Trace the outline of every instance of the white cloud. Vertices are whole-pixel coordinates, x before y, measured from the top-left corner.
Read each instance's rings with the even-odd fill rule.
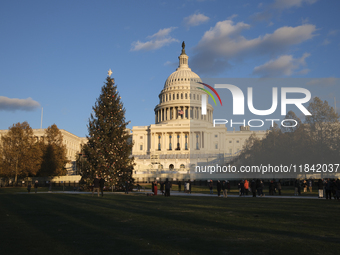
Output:
[[[166,61],[164,64],[164,66],[172,66],[176,67],[178,64],[178,62],[176,62]]]
[[[178,27],[169,27],[171,28],[167,28],[161,29],[156,33],[152,35],[147,37],[148,38],[163,38],[167,36],[169,36],[170,32],[177,28]]]
[[[255,55],[270,55],[270,56],[279,54],[287,50],[292,45],[299,44],[313,37],[316,30],[314,25],[307,24],[295,27],[282,27],[275,30],[272,34],[268,34],[251,39],[248,39],[241,35],[243,31],[250,28],[250,25],[242,22],[235,24],[230,20],[224,20],[216,23],[215,27],[210,28],[210,30],[206,32],[198,44],[194,49],[195,54],[192,61],[192,67],[201,73],[217,74],[223,71],[230,66],[230,61],[233,59],[238,59]]]
[[[36,101],[31,98],[24,99],[10,98],[2,96],[0,96],[0,112],[1,110],[6,111],[14,111],[18,110],[27,111],[32,111],[40,107],[40,104]]]
[[[277,14],[272,13],[274,12],[272,11],[281,13],[283,10],[289,9],[294,7],[297,8],[302,6],[305,4],[313,4],[317,2],[319,0],[276,0],[271,4],[265,7],[264,11],[256,13],[252,16],[253,19],[258,21],[267,20],[271,18]]]
[[[189,27],[193,26],[197,26],[203,23],[208,21],[209,19],[210,18],[202,14],[198,13],[199,14],[194,14],[184,18],[184,22],[185,26]]]
[[[179,42],[177,39],[173,38],[169,35],[171,31],[172,31],[177,27],[172,27],[168,28],[161,29],[156,33],[146,38],[152,39],[146,42],[142,42],[138,41],[132,43],[132,47],[131,51],[135,51],[144,50],[146,51],[158,49],[164,46],[168,45],[173,42]]]
[[[313,4],[318,1],[316,0],[276,0],[272,5],[271,7],[277,9],[281,9],[281,10],[290,8],[295,7],[300,7],[304,4]]]
[[[281,56],[274,60],[271,60],[264,64],[260,66],[255,67],[253,73],[255,75],[259,75],[262,77],[273,77],[290,76],[294,74],[305,74],[309,72],[309,70],[308,69],[304,69],[298,72],[299,73],[295,72],[302,66],[306,66],[305,59],[311,55],[309,53],[305,53],[302,57],[298,59],[294,59],[292,55],[285,55]]]
[[[231,20],[235,18],[239,16],[236,14],[234,14],[230,16],[226,19]]]
[[[338,33],[340,30],[331,30],[330,32],[329,30],[328,36],[333,36],[337,34],[338,34]]]
[[[323,43],[321,44],[323,45],[327,45],[331,43],[331,41],[327,39],[324,39]]]

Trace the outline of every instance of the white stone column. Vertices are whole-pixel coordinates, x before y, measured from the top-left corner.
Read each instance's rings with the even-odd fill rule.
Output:
[[[165,151],[166,147],[165,144],[165,134],[163,131],[162,133],[161,148],[162,151]]]
[[[154,149],[154,145],[153,140],[154,133],[151,133],[151,151],[155,150]]]

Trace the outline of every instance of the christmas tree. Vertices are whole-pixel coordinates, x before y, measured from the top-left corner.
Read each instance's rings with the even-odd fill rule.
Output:
[[[132,173],[134,163],[131,154],[133,145],[131,141],[130,135],[126,128],[129,122],[125,122],[125,110],[122,103],[113,78],[110,77],[112,73],[110,69],[106,82],[102,88],[101,93],[93,108],[93,112],[89,120],[88,131],[89,129],[88,142],[83,146],[83,151],[86,156],[87,165],[86,170],[82,172],[83,179],[88,185],[92,183],[94,178],[98,175],[105,179],[105,187],[115,187],[116,190],[122,189],[126,181],[133,182]]]

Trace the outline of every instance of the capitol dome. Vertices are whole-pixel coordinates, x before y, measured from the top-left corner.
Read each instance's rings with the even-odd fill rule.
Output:
[[[168,86],[184,85],[190,85],[190,82],[194,81],[201,82],[202,82],[199,76],[189,68],[188,63],[188,57],[185,52],[185,50],[183,47],[181,55],[177,58],[179,58],[179,66],[176,70],[176,71],[171,74],[167,79],[164,85],[165,90]]]
[[[190,120],[201,121],[211,123],[212,121],[213,108],[208,102],[207,107],[207,115],[201,115],[202,96],[206,93],[202,91],[203,85],[199,83],[202,82],[199,76],[188,67],[188,57],[185,52],[185,45],[183,41],[182,47],[182,51],[179,57],[179,65],[175,72],[170,75],[165,82],[164,87],[159,95],[159,102],[155,108],[155,124],[183,121],[192,121]]]

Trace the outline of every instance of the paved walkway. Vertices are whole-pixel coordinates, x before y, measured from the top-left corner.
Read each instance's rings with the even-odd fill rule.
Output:
[[[315,196],[279,196],[281,195],[271,196],[267,195],[262,197],[257,196],[256,198],[263,199],[269,198],[278,199],[286,198],[291,199],[321,199]],[[208,194],[198,193],[193,193],[189,194],[184,192],[172,191],[170,192],[171,196],[177,196],[208,197],[217,197],[216,193],[212,195]],[[92,194],[92,192],[67,191],[53,191],[51,192],[37,192],[40,194],[74,194],[74,195],[79,194]],[[105,196],[110,195],[125,195],[125,193],[123,192],[104,192]],[[135,191],[129,193],[138,194],[143,194],[152,193],[152,191],[146,189],[144,192],[144,190],[139,192]],[[239,197],[240,198],[252,198],[252,195],[245,196],[233,195],[228,195],[228,198],[232,197],[233,198]],[[18,192],[18,194],[29,194],[26,192]],[[158,196],[161,196],[160,192],[158,192]],[[30,193],[34,195],[34,191]],[[222,194],[219,198],[223,198]]]

